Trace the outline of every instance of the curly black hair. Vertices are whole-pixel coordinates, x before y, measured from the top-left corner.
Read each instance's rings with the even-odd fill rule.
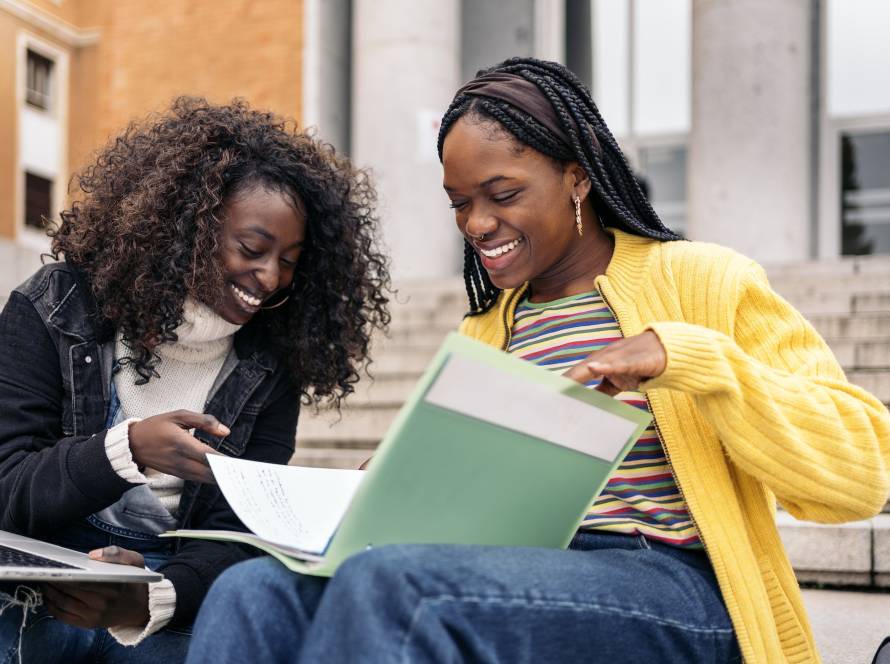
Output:
[[[664,241],[683,239],[663,224],[641,188],[617,142],[599,112],[589,91],[571,71],[559,63],[529,58],[515,57],[489,68],[478,71],[476,77],[497,72],[513,74],[535,85],[550,102],[565,133],[570,139],[570,145],[526,113],[501,99],[457,94],[443,116],[438,137],[438,149],[440,161],[445,137],[461,117],[480,119],[495,125],[524,146],[529,146],[559,163],[578,162],[589,176],[592,185],[591,200],[602,225],[617,227],[629,233]],[[491,310],[501,291],[492,283],[475,249],[465,240],[464,276],[470,307],[469,316]]]
[[[120,331],[132,350],[129,360],[145,382],[156,374],[158,344],[175,341],[186,295],[213,304],[224,284],[217,237],[225,218],[225,203],[237,194],[257,185],[286,195],[306,214],[307,238],[296,268],[292,297],[283,307],[259,312],[245,327],[260,328],[261,337],[287,366],[306,404],[329,400],[339,408],[342,398],[351,393],[368,361],[369,337],[374,329],[388,326],[387,293],[391,291],[387,260],[377,246],[376,195],[367,173],[354,167],[332,148],[272,113],[251,109],[243,99],[217,106],[197,97],[178,97],[167,111],[133,124],[101,150],[93,162],[73,178],[78,200],[61,214],[61,222],[51,231],[53,259],[63,258],[86,274],[101,314]]]

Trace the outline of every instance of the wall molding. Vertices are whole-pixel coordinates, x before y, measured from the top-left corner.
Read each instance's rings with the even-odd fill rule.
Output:
[[[41,30],[69,47],[79,48],[94,45],[99,41],[101,33],[100,28],[79,28],[57,17],[22,0],[0,0],[0,10],[20,19],[28,24],[31,28]]]

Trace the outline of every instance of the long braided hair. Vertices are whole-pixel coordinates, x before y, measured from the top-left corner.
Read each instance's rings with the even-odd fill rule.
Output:
[[[443,117],[438,137],[438,151],[441,162],[444,139],[457,120],[466,115],[474,115],[496,122],[520,142],[562,163],[577,162],[585,170],[592,184],[591,201],[602,224],[620,229],[633,234],[663,241],[683,239],[664,225],[645,196],[615,139],[602,118],[588,90],[573,73],[561,64],[530,58],[512,58],[489,69],[478,71],[477,76],[494,73],[508,73],[520,76],[535,85],[550,102],[566,135],[570,138],[571,144],[567,144],[534,118],[505,101],[488,97],[460,94],[455,97]],[[464,242],[464,277],[470,308],[467,315],[480,314],[492,309],[501,291],[491,281],[477,253],[469,242]]]

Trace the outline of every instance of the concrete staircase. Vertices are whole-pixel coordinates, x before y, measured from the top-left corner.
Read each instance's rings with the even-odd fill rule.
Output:
[[[465,296],[460,279],[430,283],[403,284],[392,308],[393,320],[389,335],[375,339],[372,369],[373,380],[363,379],[341,413],[303,411],[299,427],[294,464],[333,467],[356,467],[372,453],[444,336],[457,326],[465,310]],[[865,387],[886,404],[890,403],[890,257],[867,257],[767,267],[773,287],[807,316],[831,346],[852,382]],[[890,588],[890,502],[882,515],[868,521],[832,526],[798,522],[782,511],[778,516],[781,532],[801,582],[848,586]]]

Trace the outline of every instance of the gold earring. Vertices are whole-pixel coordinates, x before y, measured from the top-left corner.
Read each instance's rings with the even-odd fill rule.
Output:
[[[285,304],[290,298],[290,294],[286,295],[281,301],[273,305],[267,306],[261,306],[260,309],[264,310],[268,310],[275,309]]]
[[[573,197],[573,200],[575,208],[575,221],[577,230],[579,237],[583,236],[583,231],[581,215],[581,199],[576,193]]]
[[[261,306],[260,309],[265,310],[270,310],[275,309],[283,305],[288,302],[291,296],[295,289],[295,282],[292,282],[285,297],[281,300],[273,305],[265,306]]]

